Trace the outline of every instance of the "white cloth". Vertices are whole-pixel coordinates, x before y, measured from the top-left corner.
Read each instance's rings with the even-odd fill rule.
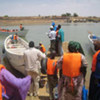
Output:
[[[25,70],[28,71],[33,71],[39,73],[39,70],[41,67],[40,63],[41,59],[46,57],[46,55],[39,50],[35,48],[30,48],[24,52],[24,56],[25,66]]]
[[[56,38],[56,33],[53,29],[52,31],[50,31],[48,35],[50,39],[51,40],[55,40]]]
[[[28,76],[29,74],[32,78],[32,84],[31,82],[29,93],[33,93],[34,95],[38,95],[39,93],[39,87],[40,75],[32,71],[28,71],[27,74]]]

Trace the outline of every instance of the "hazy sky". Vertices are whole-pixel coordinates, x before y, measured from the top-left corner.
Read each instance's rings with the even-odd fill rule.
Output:
[[[0,16],[8,15],[9,16],[38,16],[40,14],[41,16],[56,15],[60,15],[66,13],[72,13],[70,14],[76,13],[80,16],[96,16],[100,17],[100,0],[0,0]]]

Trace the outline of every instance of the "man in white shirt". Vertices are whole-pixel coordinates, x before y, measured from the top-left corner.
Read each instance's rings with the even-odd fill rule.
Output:
[[[31,96],[34,95],[34,96],[38,96],[39,85],[40,75],[40,71],[41,67],[40,63],[41,59],[46,57],[46,55],[39,50],[35,48],[34,47],[34,42],[32,41],[30,42],[29,43],[29,49],[24,52],[25,67],[25,68],[27,75],[31,75],[32,79],[32,82],[29,92]]]
[[[53,26],[50,26],[50,31],[48,35],[50,39],[51,44],[50,45],[50,51],[55,50],[56,45],[55,47],[56,41],[56,33],[53,28]]]

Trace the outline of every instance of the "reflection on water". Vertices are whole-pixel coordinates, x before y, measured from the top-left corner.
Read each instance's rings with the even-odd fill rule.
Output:
[[[65,41],[76,41],[80,42],[82,46],[86,56],[87,62],[88,60],[88,66],[89,64],[86,79],[86,85],[88,89],[88,87],[90,74],[91,72],[91,67],[92,57],[93,53],[90,47],[88,39],[88,31],[90,31],[98,36],[100,36],[99,34],[100,32],[100,23],[84,23],[76,24],[78,23],[73,24],[75,23],[71,24],[65,24],[67,23],[63,24],[62,23],[62,27],[64,31],[65,35]],[[46,34],[46,32],[49,32],[50,25],[31,25],[29,26],[23,26],[27,29],[29,29],[28,33],[24,39],[28,41],[28,42],[32,40],[33,41],[35,42],[35,46],[38,46],[39,42],[42,42],[45,46],[47,50],[48,48],[49,43],[50,45],[50,41]],[[0,35],[0,57],[1,55],[3,59],[3,57],[2,50],[4,41],[6,37],[7,36]],[[17,30],[18,26],[4,26],[3,28],[13,29],[16,28]],[[2,64],[3,62],[6,66],[8,61],[7,60],[5,64],[4,62],[5,60],[3,61],[2,59]],[[11,71],[14,73],[15,73],[19,74],[16,72],[14,72],[14,70]]]

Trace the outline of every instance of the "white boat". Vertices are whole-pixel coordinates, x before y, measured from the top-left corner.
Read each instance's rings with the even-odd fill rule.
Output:
[[[13,68],[14,68],[25,75],[25,71],[24,67],[25,69],[24,65],[25,67],[23,56],[25,50],[29,48],[28,46],[28,42],[27,42],[21,38],[19,36],[18,38],[18,42],[13,44],[11,39],[12,35],[10,35],[5,39],[4,43],[4,47],[6,55],[9,61]]]
[[[97,40],[96,36],[94,34],[90,34],[88,35],[89,43],[91,48],[94,53],[96,52],[94,48],[93,40],[96,40]],[[93,36],[95,36],[95,38],[93,39]]]
[[[28,29],[25,29],[21,31],[19,30],[14,30],[16,31],[10,30],[4,30],[6,31],[0,30],[0,35],[8,35],[6,36],[11,35],[12,35],[16,33],[19,35],[17,36],[25,37],[28,31]]]

